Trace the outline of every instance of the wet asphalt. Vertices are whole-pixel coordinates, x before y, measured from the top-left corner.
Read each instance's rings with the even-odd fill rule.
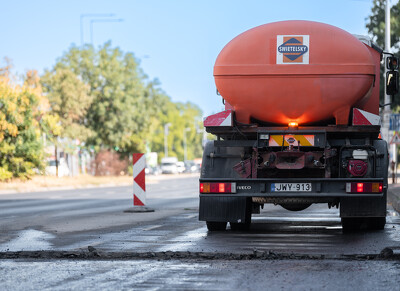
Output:
[[[355,261],[311,260],[295,261],[291,260],[251,261],[232,261],[220,260],[216,261],[152,260],[117,261],[57,260],[53,261],[21,260],[0,261],[0,284],[3,290],[150,290],[398,290],[399,283],[400,264],[386,261]]]
[[[314,205],[302,212],[289,212],[279,206],[267,205],[261,214],[253,215],[253,223],[249,232],[237,231],[208,232],[204,222],[198,221],[198,177],[165,178],[148,185],[147,205],[156,211],[152,213],[124,213],[132,204],[132,187],[114,187],[12,194],[0,194],[0,288],[6,290],[32,290],[39,286],[54,290],[78,289],[93,289],[97,286],[103,289],[122,289],[219,290],[260,289],[266,286],[270,289],[313,290],[375,290],[383,288],[396,291],[400,283],[400,218],[398,213],[389,206],[386,228],[382,231],[342,234],[338,209],[328,209],[326,205]],[[390,249],[389,256],[381,251]],[[47,273],[52,276],[39,275]]]

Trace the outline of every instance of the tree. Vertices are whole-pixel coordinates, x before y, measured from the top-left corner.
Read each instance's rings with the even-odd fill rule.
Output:
[[[22,86],[14,84],[11,80],[12,78],[8,67],[1,69],[0,80],[0,181],[7,180],[13,177],[17,177],[26,179],[34,174],[34,169],[43,170],[44,166],[44,154],[41,136],[42,132],[48,130],[57,131],[57,118],[49,113],[47,99],[41,93],[41,88],[38,75],[36,71],[29,71]]]
[[[186,135],[187,157],[190,160],[202,156],[202,136],[198,122],[201,118],[202,114],[201,110],[195,105],[189,102],[185,103],[177,103],[171,102],[169,96],[163,95],[165,96],[159,96],[161,101],[162,106],[158,115],[157,122],[152,124],[154,125],[153,134],[148,140],[152,151],[158,152],[160,157],[164,157],[164,125],[170,122],[167,139],[167,143],[169,156],[175,156],[180,160],[184,160],[184,135]]]
[[[63,137],[67,137],[71,139],[77,139],[86,142],[89,137],[93,135],[90,129],[86,127],[86,117],[87,111],[91,104],[93,99],[91,95],[89,95],[89,86],[81,81],[71,70],[59,68],[52,71],[47,71],[41,79],[43,90],[47,97],[51,107],[51,111],[58,116],[62,130],[60,134]]]
[[[385,40],[385,10],[386,0],[373,0],[373,6],[371,11],[371,15],[367,18],[367,22],[366,26],[369,33],[373,36],[373,41],[377,43],[381,48],[384,48]],[[400,35],[400,2],[398,2],[392,6],[390,11],[391,15],[390,19],[391,33],[391,44],[394,50],[394,51],[398,51],[399,47]]]
[[[85,125],[92,131],[92,135],[88,137],[87,143],[95,147],[97,151],[102,148],[115,149],[123,153],[128,153],[144,150],[144,135],[149,124],[149,117],[147,113],[147,108],[151,102],[145,98],[144,77],[132,53],[124,53],[118,48],[111,48],[111,43],[107,43],[97,51],[90,45],[80,48],[72,46],[56,64],[54,70],[70,70],[82,80],[90,89],[89,94],[92,100],[85,117],[86,121]]]
[[[367,21],[366,27],[368,31],[372,37],[373,41],[377,43],[381,48],[384,48],[385,40],[385,10],[386,0],[374,0],[373,5],[370,16],[366,19]],[[390,27],[391,25],[391,40],[392,52],[398,53],[400,42],[400,2],[398,2],[391,7]],[[384,81],[384,66],[382,63],[381,67],[380,82],[380,97],[381,103],[384,103],[385,86]],[[400,102],[399,98],[394,98],[393,102],[395,106],[399,106]]]
[[[146,76],[139,67],[138,62],[132,53],[124,53],[118,48],[112,48],[110,43],[106,43],[97,50],[89,45],[82,47],[72,46],[57,62],[52,71],[45,74],[42,83],[48,95],[52,109],[59,116],[62,124],[73,124],[77,123],[89,129],[91,133],[86,140],[86,145],[93,147],[97,153],[106,150],[113,150],[125,155],[135,152],[144,152],[147,147],[159,153],[161,158],[164,151],[164,124],[172,123],[168,137],[168,142],[171,154],[183,159],[183,136],[185,127],[192,129],[187,132],[188,158],[201,157],[201,135],[197,133],[196,121],[201,120],[201,110],[193,104],[174,103],[160,87],[158,80],[148,81]],[[83,92],[82,83],[89,87],[88,100]],[[75,112],[74,107],[82,111]],[[89,102],[79,102],[84,99]],[[86,110],[85,104],[89,104]]]

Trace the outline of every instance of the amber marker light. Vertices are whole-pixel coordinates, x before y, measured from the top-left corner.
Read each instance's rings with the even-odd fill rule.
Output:
[[[289,122],[288,127],[291,128],[297,128],[298,127],[298,123],[293,121],[294,122]]]

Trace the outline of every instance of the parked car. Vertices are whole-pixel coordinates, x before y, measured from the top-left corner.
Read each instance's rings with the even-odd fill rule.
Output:
[[[179,161],[175,164],[177,165],[177,169],[179,174],[183,173],[185,170],[185,166],[184,162]]]
[[[163,158],[161,161],[161,170],[163,174],[177,174],[178,172],[177,163],[178,161],[176,157],[166,157],[168,158]]]
[[[194,161],[190,161],[190,160],[185,162],[185,172],[188,173],[196,173],[200,172],[200,168],[198,164],[197,165]]]
[[[161,168],[158,166],[146,166],[145,170],[145,174],[153,175],[157,175],[161,174]]]

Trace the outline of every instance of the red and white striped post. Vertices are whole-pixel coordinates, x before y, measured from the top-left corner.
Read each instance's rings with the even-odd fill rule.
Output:
[[[126,212],[152,212],[155,210],[145,206],[146,193],[145,176],[145,168],[146,164],[145,155],[142,153],[134,153],[133,156],[133,208],[123,211]]]
[[[145,204],[146,193],[145,180],[145,167],[146,163],[144,154],[140,153],[134,153],[133,156],[133,205],[136,206],[144,206]]]

